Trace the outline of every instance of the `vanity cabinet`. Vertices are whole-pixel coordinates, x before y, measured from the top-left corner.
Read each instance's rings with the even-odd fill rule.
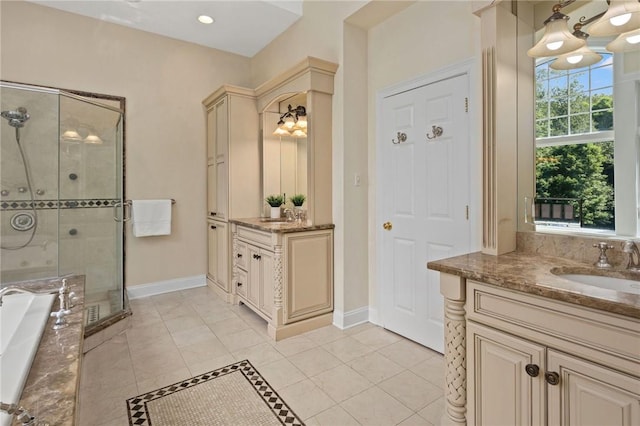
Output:
[[[232,261],[229,255],[231,251],[231,238],[228,220],[232,217],[258,216],[261,210],[260,175],[259,116],[257,110],[256,98],[254,90],[228,85],[224,85],[202,101],[206,111],[207,161],[207,217],[209,229],[208,234],[208,281],[227,301],[231,301],[231,281]]]
[[[640,424],[640,330],[638,321],[619,316],[494,287],[473,281],[467,281],[467,322],[466,327],[468,384],[467,389],[467,424],[472,425],[635,425]]]
[[[323,326],[331,324],[333,307],[333,225],[309,226],[297,226],[290,224],[281,224],[258,226],[245,224],[245,218],[232,221],[233,249],[233,283],[235,302],[244,304],[266,320],[269,335],[276,340],[284,338]],[[260,219],[253,219],[252,223],[260,222]]]

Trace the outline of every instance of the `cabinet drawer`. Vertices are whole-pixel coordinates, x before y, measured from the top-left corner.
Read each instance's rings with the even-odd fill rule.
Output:
[[[236,240],[236,247],[237,251],[235,255],[234,261],[237,266],[245,271],[247,271],[248,260],[247,244],[241,241]]]
[[[248,282],[248,276],[247,272],[239,269],[237,271],[237,275],[235,284],[236,288],[236,293],[241,296],[245,298],[246,298]]]
[[[258,246],[269,249],[272,245],[272,234],[268,232],[264,232],[254,229],[241,226],[237,226],[237,235],[238,237]]]
[[[584,347],[611,354],[627,362],[616,367],[623,370],[626,363],[634,364],[640,361],[640,322],[629,318],[555,301],[545,298],[501,289],[485,284],[469,280],[467,284],[467,313],[468,319],[490,325],[500,329],[538,341],[551,346],[562,346],[571,342]]]

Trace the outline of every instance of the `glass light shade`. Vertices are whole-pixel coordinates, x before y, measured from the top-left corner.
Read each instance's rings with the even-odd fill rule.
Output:
[[[603,57],[599,54],[594,52],[586,46],[575,51],[560,56],[549,65],[552,69],[563,70],[586,67],[598,63]]]
[[[280,136],[290,136],[290,132],[280,126],[276,128],[276,129],[273,133],[273,135]]]
[[[102,139],[98,137],[98,136],[92,133],[90,133],[84,140],[85,143],[92,144],[101,144],[103,143]]]
[[[640,29],[640,3],[636,0],[611,0],[608,8],[605,14],[599,19],[589,26],[589,34],[597,36],[607,36],[616,35]]]
[[[307,120],[306,115],[302,115],[304,116],[299,116],[297,122],[296,121],[296,126],[303,130],[307,128]]]
[[[307,136],[305,132],[304,131],[300,129],[296,129],[292,134],[292,136],[300,138],[306,137]]]
[[[294,128],[295,124],[295,119],[291,116],[285,117],[283,127],[288,130],[290,130]]]
[[[82,137],[79,134],[75,129],[70,129],[68,130],[67,130],[63,133],[62,138],[65,141],[70,141],[77,142],[82,141]]]
[[[561,55],[578,49],[586,45],[586,41],[576,37],[569,31],[566,19],[556,19],[547,23],[545,27],[545,33],[539,42],[527,52],[528,56],[533,57],[545,57]]]
[[[640,51],[640,29],[624,33],[620,35],[606,46],[607,50],[612,52],[619,53],[633,51]]]

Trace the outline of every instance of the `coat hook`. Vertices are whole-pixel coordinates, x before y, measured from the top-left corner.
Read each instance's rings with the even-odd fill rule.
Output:
[[[398,139],[397,143],[395,139],[392,139],[392,143],[395,144],[399,144],[406,141],[407,140],[407,136],[406,133],[402,132],[397,132],[397,139]]]
[[[434,139],[438,137],[442,136],[443,132],[443,128],[442,127],[433,125],[432,128],[432,132],[433,136],[431,136],[428,134],[426,135],[427,139]]]

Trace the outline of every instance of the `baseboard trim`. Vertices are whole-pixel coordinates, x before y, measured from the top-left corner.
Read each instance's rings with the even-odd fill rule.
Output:
[[[207,285],[206,281],[206,277],[204,274],[190,277],[186,277],[163,281],[138,285],[126,289],[130,300],[148,297],[161,294],[184,290],[192,288],[202,287]]]
[[[346,312],[346,313],[338,309],[334,309],[333,320],[333,325],[341,329],[346,329],[361,324],[365,323],[369,321],[369,307],[365,306],[357,309]]]

